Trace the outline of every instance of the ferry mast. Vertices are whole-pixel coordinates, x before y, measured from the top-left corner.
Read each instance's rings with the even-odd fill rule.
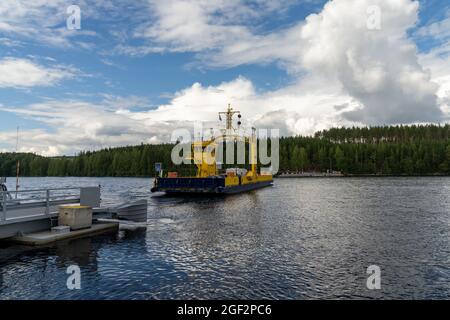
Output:
[[[225,115],[226,119],[226,128],[224,134],[226,136],[231,135],[229,136],[234,135],[233,131],[237,130],[233,127],[233,116],[238,113],[238,117],[240,120],[241,116],[240,111],[236,110],[233,110],[230,103],[229,105],[228,103],[228,107],[226,112],[219,112],[219,120],[222,120],[221,115]],[[239,126],[241,123],[239,119],[238,124]]]

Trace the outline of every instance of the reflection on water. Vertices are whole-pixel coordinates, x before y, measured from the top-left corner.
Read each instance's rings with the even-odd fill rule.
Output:
[[[149,179],[115,178],[53,178],[39,179],[27,178],[21,184],[31,188],[46,186],[63,186],[102,185],[102,197],[105,204],[144,198],[150,200],[147,228],[134,230],[122,230],[115,234],[73,240],[42,248],[1,245],[0,250],[0,299],[74,299],[249,298],[302,299],[327,298],[450,298],[450,196],[450,178],[277,179],[274,187],[224,198],[151,196],[149,191],[151,183]],[[366,288],[366,268],[373,264],[380,265],[382,272],[382,290],[372,292]],[[72,264],[80,265],[82,275],[82,290],[71,291],[66,288],[66,268]]]

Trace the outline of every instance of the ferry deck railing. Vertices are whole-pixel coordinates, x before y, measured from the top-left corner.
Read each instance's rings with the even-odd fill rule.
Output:
[[[79,188],[62,188],[40,189],[36,189],[13,191],[0,191],[0,225],[10,223],[22,218],[30,217],[35,218],[52,216],[52,209],[59,205],[79,203],[94,206],[100,206],[100,186],[96,187]],[[33,209],[36,209],[35,213],[30,215],[30,211],[34,213]]]

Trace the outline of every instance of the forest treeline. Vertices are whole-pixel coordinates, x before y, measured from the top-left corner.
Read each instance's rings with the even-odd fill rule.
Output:
[[[388,126],[364,128],[335,128],[318,132],[312,137],[280,137],[280,172],[313,171],[323,172],[329,170],[341,171],[347,174],[423,175],[434,174],[450,174],[450,125],[427,125],[425,126]],[[21,176],[154,176],[154,162],[162,162],[165,171],[178,170],[185,174],[194,172],[193,166],[175,167],[171,162],[170,157],[173,144],[143,145],[103,149],[98,151],[84,151],[73,157],[43,157],[35,154],[23,153],[0,153],[0,176],[15,176],[17,160],[20,160],[20,168]]]

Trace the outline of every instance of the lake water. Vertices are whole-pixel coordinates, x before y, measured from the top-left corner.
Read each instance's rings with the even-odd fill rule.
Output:
[[[146,229],[122,230],[117,233],[63,242],[44,248],[34,248],[19,246],[0,246],[0,299],[236,299],[317,299],[321,298],[344,299],[375,298],[450,299],[450,178],[431,178],[367,178],[277,179],[274,186],[253,192],[220,198],[175,198],[150,195],[151,179],[125,178],[23,178],[22,185],[27,188],[102,185],[103,204],[145,198],[149,201],[148,223]],[[381,290],[370,290],[366,288],[367,268],[370,264],[381,267]],[[68,290],[66,268],[75,263],[81,268],[81,290]]]

